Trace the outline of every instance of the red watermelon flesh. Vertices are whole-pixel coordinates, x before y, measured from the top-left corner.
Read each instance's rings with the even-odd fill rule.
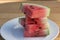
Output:
[[[44,8],[35,6],[29,5],[24,5],[23,8],[23,12],[28,16],[31,18],[41,18],[46,17],[46,13],[47,15],[46,11],[48,11]]]
[[[41,23],[46,20],[40,21],[43,19],[34,18],[30,19],[32,18],[26,17],[26,25],[33,24],[37,25],[43,29],[46,29],[46,24],[45,23]]]
[[[30,21],[28,20],[28,22],[25,22],[25,23],[27,23],[27,24],[25,24],[25,31],[24,31],[24,35],[25,37],[39,37],[39,36],[45,36],[46,35],[45,32],[43,30],[46,30],[48,28],[45,26],[45,24],[42,24],[41,21],[39,25],[38,24],[35,24],[35,22],[33,23],[30,18]],[[32,22],[33,24],[31,24]],[[35,19],[33,20],[34,21]],[[25,32],[26,31],[26,33]],[[24,20],[23,21],[24,21]],[[24,22],[23,22],[24,23]],[[29,24],[30,23],[30,24]],[[36,32],[37,32],[37,33]],[[37,34],[38,33],[38,34]],[[32,35],[33,34],[33,35]]]

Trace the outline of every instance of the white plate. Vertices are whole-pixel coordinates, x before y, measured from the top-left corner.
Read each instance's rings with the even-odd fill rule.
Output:
[[[53,21],[49,20],[48,21],[50,25],[49,30],[50,28],[50,35],[46,36],[47,37],[42,37],[30,38],[24,38],[23,35],[23,29],[21,25],[19,25],[19,18],[15,18],[15,19],[10,20],[4,24],[1,28],[1,35],[4,39],[9,40],[53,40],[58,36],[59,32],[59,28],[58,27]],[[22,17],[21,16],[21,18],[22,18]]]

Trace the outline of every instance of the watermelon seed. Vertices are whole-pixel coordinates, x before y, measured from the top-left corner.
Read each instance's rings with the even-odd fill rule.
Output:
[[[23,13],[26,14],[26,12]]]
[[[31,4],[30,8],[34,9],[34,8]]]
[[[42,29],[40,26],[39,29]]]

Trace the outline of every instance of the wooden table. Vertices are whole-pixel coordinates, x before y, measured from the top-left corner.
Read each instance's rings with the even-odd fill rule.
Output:
[[[24,2],[28,0],[0,0],[0,3],[9,3],[9,2]],[[29,1],[29,0],[28,1]]]
[[[20,3],[19,2],[15,2],[15,3],[5,3],[5,4],[0,4],[0,26],[2,26],[6,22],[11,19],[25,15],[22,12],[21,13],[19,8],[20,7]],[[59,2],[55,2],[55,1],[47,1],[47,2],[46,1],[45,2],[44,1],[43,2],[41,1],[41,2],[29,2],[29,3],[41,4],[41,5],[44,5],[47,6],[51,8],[51,13],[50,13],[50,16],[48,18],[54,21],[57,25],[60,26],[60,3]],[[60,40],[60,33],[59,36],[55,40]],[[4,40],[0,37],[0,40]],[[59,27],[60,28],[60,27]]]

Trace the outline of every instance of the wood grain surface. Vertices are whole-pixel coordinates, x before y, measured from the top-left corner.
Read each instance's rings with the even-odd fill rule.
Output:
[[[0,0],[0,3],[4,3],[13,2],[20,2],[31,1],[58,1],[56,0]]]
[[[15,2],[24,2],[28,0],[0,0],[0,3],[4,3]]]
[[[5,3],[5,4],[0,4],[0,26],[2,26],[3,24],[9,20],[17,17],[20,17],[24,15],[20,10],[20,9],[19,9],[21,5],[20,5],[20,2],[14,2],[14,3]],[[36,4],[44,5],[47,6],[51,8],[50,16],[48,18],[54,21],[57,25],[60,26],[60,3],[55,1],[47,1],[47,2],[45,1],[38,2],[38,1],[37,2],[32,2],[32,1],[31,2],[27,2],[27,3],[35,3]],[[60,33],[58,36],[55,40],[60,40]],[[0,40],[3,40],[3,38],[0,36]],[[59,27],[60,28],[60,27]]]

